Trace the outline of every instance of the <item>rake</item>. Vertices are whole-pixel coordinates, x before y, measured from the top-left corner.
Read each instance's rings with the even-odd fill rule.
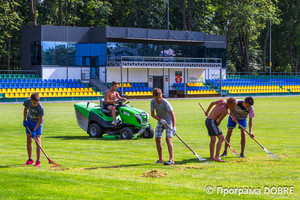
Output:
[[[250,133],[244,128],[246,127],[243,127],[240,123],[236,121],[236,123],[250,136],[261,148],[262,146],[262,148],[271,158],[279,160],[281,159],[275,155],[267,150],[264,146],[259,143],[256,139],[251,137]]]
[[[181,142],[184,143],[187,148],[192,151],[195,156],[200,160],[198,161],[208,161],[206,159],[201,157],[190,147],[186,144],[180,136],[176,133],[176,135]],[[166,125],[173,133],[173,129],[167,124]]]
[[[58,164],[54,162],[48,157],[46,153],[41,146],[37,140],[36,137],[33,137],[33,138],[38,146],[42,151],[44,155],[45,155],[49,162],[49,164],[53,164],[52,165],[50,168],[61,166],[61,165]],[[27,125],[26,127],[30,134],[31,134],[31,132],[29,128],[28,127]]]
[[[234,155],[238,155],[238,154],[231,146],[224,137],[224,140],[228,146],[232,151],[232,152]],[[200,106],[204,112],[205,113],[206,112],[204,108],[201,104],[200,102],[199,104]]]

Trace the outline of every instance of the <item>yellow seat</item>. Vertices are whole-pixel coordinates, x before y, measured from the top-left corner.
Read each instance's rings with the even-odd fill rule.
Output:
[[[58,88],[58,92],[63,92],[63,88]]]
[[[138,94],[136,92],[132,92],[132,96],[136,96]]]
[[[49,92],[54,92],[54,90],[55,89],[51,88],[50,87]]]
[[[54,92],[58,93],[57,92],[60,90],[58,88],[54,88]]]

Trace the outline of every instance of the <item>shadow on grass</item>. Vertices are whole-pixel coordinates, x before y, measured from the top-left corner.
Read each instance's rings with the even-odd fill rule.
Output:
[[[14,164],[12,165],[0,165],[0,168],[13,168],[22,167],[25,165],[23,164]]]
[[[88,136],[46,136],[46,138],[60,139],[63,140],[94,140],[109,141],[125,141],[122,139],[112,139],[96,138],[91,138]],[[138,139],[130,139],[132,140],[127,140],[130,141],[134,141]]]
[[[88,136],[46,136],[46,138],[60,139],[65,140],[104,140],[101,138],[91,138]]]
[[[178,165],[183,165],[189,163],[197,163],[208,164],[212,164],[212,162],[208,159],[210,158],[204,158],[207,160],[200,161],[200,160],[196,158],[191,158],[193,159],[189,159],[180,161],[175,161],[175,164]]]

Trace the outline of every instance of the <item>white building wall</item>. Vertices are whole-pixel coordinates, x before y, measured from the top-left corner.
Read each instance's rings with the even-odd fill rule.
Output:
[[[163,69],[159,68],[149,68],[149,76],[163,76]],[[168,69],[165,69],[165,75],[169,74],[168,73]]]
[[[220,79],[220,69],[207,68],[206,71],[206,79]],[[222,69],[222,78],[225,79],[226,79],[226,69]]]
[[[99,79],[103,82],[105,82],[105,67],[99,67]]]
[[[149,81],[146,79],[148,78],[147,75],[147,69],[143,68],[142,69],[136,68],[131,68],[127,69],[128,71],[128,82],[145,82]]]
[[[191,83],[191,82],[195,83],[204,82],[205,80],[205,70],[203,69],[188,69],[187,75],[188,73],[187,83]]]
[[[68,70],[68,78],[65,79],[81,79],[81,68],[77,67],[69,67]]]
[[[107,82],[109,83],[113,81],[121,82],[121,69],[118,67],[114,67],[116,68],[107,68]],[[127,68],[123,69],[123,82],[127,82],[127,69],[125,69]]]
[[[42,67],[42,79],[68,79],[66,78],[67,76],[67,68],[65,67]]]
[[[43,66],[42,69],[42,79],[81,79],[82,68],[85,72],[89,74],[89,67],[47,67]]]

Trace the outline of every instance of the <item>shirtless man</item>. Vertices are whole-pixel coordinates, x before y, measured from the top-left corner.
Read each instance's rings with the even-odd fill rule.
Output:
[[[115,105],[117,102],[116,98],[121,99],[125,101],[126,101],[126,98],[121,98],[118,92],[116,92],[118,88],[118,83],[115,81],[113,81],[111,85],[111,89],[107,90],[105,93],[104,99],[105,105],[105,109],[106,109],[110,110],[112,114],[114,126],[115,125],[117,124],[115,110],[116,112],[116,105]]]
[[[211,103],[205,113],[206,116],[208,116],[205,122],[208,132],[209,135],[211,139],[210,144],[210,160],[212,160],[220,162],[224,162],[220,157],[220,152],[222,144],[223,140],[224,142],[224,137],[219,127],[220,124],[223,119],[228,113],[228,108],[229,108],[231,112],[235,107],[237,104],[236,99],[232,97],[226,100],[222,99]],[[217,136],[219,140],[216,147],[216,153],[214,158],[214,151],[216,139],[216,135]],[[209,113],[210,110],[214,105],[216,107],[211,111],[210,115]]]

